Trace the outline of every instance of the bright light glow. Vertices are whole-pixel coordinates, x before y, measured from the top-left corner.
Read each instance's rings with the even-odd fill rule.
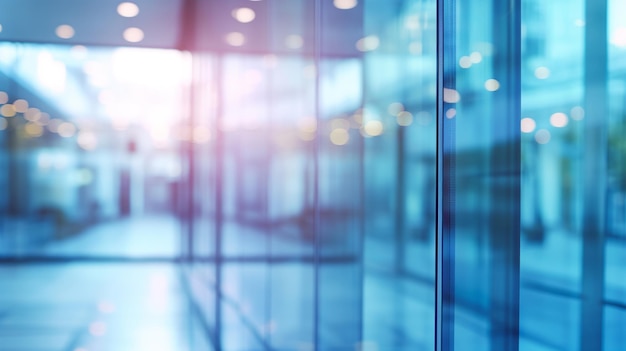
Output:
[[[69,25],[65,24],[61,25],[56,28],[55,32],[58,37],[62,39],[68,39],[72,38],[75,34],[75,31],[73,27]]]
[[[76,130],[76,127],[71,123],[68,122],[64,122],[57,126],[57,133],[62,137],[67,138],[71,137],[75,134]]]
[[[202,126],[196,126],[193,130],[193,142],[196,143],[201,144],[209,142],[211,138],[211,133],[209,128]]]
[[[27,135],[31,137],[38,137],[42,135],[43,135],[43,127],[38,124],[31,122],[30,122],[25,125],[24,129]]]
[[[536,127],[536,123],[535,120],[529,117],[526,117],[521,120],[521,131],[524,133],[530,133],[534,131]]]
[[[458,103],[460,100],[460,95],[457,90],[445,88],[443,90],[443,98],[444,102],[449,103]]]
[[[303,44],[303,38],[299,35],[297,35],[293,34],[295,35],[290,35],[286,37],[285,41],[285,45],[287,48],[294,49],[298,49],[302,48]]]
[[[38,119],[35,122],[40,125],[44,126],[48,124],[50,120],[50,117],[48,113],[42,112],[41,112]]]
[[[245,36],[242,33],[238,32],[231,32],[226,35],[225,39],[228,44],[232,46],[239,47],[244,45],[246,40]]]
[[[2,25],[0,23],[0,32],[2,32]]]
[[[481,62],[482,60],[482,56],[479,52],[475,51],[470,54],[470,59],[473,64],[476,64]]]
[[[619,27],[614,30],[611,35],[610,42],[612,44],[618,47],[622,48],[626,48],[626,28],[624,27]]]
[[[332,143],[339,146],[347,144],[349,140],[349,134],[347,130],[340,128],[336,129],[334,129],[330,134],[330,139]]]
[[[357,6],[358,2],[357,0],[334,0],[333,2],[334,6],[338,9],[346,10],[351,9]]]
[[[410,15],[405,18],[404,24],[406,29],[410,30],[415,31],[420,29],[420,23],[419,16],[415,15]]]
[[[468,56],[462,56],[459,61],[459,63],[460,67],[466,69],[471,67],[472,65],[472,61],[470,57]]]
[[[394,102],[389,105],[387,111],[391,116],[397,116],[400,112],[404,111],[404,107],[402,103],[398,102]]]
[[[499,82],[495,79],[488,79],[485,83],[484,85],[486,90],[493,92],[498,90],[500,86]]]
[[[383,132],[383,125],[381,121],[376,120],[372,120],[367,122],[366,122],[363,128],[365,133],[369,136],[378,136],[382,134]]]
[[[94,336],[102,336],[106,334],[106,332],[107,328],[105,323],[103,322],[94,322],[90,324],[89,329],[90,334]]]
[[[451,119],[455,117],[457,112],[455,108],[451,108],[446,111],[446,118]]]
[[[129,2],[123,2],[118,5],[117,10],[117,11],[120,16],[129,18],[137,16],[139,13],[139,8],[135,3]]]
[[[141,42],[144,38],[144,33],[140,28],[134,27],[129,27],[131,28],[127,28],[123,33],[123,36],[125,40],[132,43],[136,43]]]
[[[14,106],[11,104],[4,104],[0,109],[0,114],[5,117],[13,117],[16,115],[16,111]]]
[[[8,101],[8,94],[6,92],[2,91],[0,91],[0,104],[6,104]]]
[[[403,126],[409,126],[412,124],[413,120],[413,116],[410,112],[406,111],[403,111],[397,114],[397,121],[398,125]]]
[[[57,134],[59,126],[63,123],[64,123],[62,120],[58,119],[55,118],[55,119],[50,120],[47,126],[49,131]]]
[[[5,118],[1,117],[0,118],[0,130],[4,130],[6,129],[8,125],[8,121]]]
[[[552,126],[559,128],[565,127],[568,123],[568,118],[566,114],[561,112],[557,112],[557,113],[552,114],[550,118],[550,122]]]
[[[238,8],[233,10],[231,14],[233,18],[242,23],[248,23],[252,22],[255,18],[256,16],[254,10],[251,9],[246,7],[241,7],[243,8]]]
[[[98,309],[101,313],[106,314],[110,314],[116,311],[116,307],[112,302],[106,301],[102,301],[98,303]]]
[[[77,138],[77,144],[83,149],[89,151],[95,149],[98,143],[98,141],[97,137],[93,132],[87,131],[82,131],[78,133]]]
[[[370,35],[365,37],[358,40],[356,44],[356,47],[359,51],[364,52],[376,50],[379,47],[380,41],[378,37],[374,35]]]
[[[86,58],[88,53],[88,49],[85,46],[81,45],[76,45],[71,48],[71,53],[74,58],[79,59],[84,59]]]
[[[535,137],[536,142],[540,144],[547,144],[550,140],[551,136],[549,131],[545,129],[541,129],[536,132]]]
[[[570,114],[573,120],[581,120],[584,118],[585,112],[583,108],[579,106],[576,106],[571,109]]]
[[[66,84],[67,70],[65,65],[63,62],[55,60],[50,52],[43,50],[38,54],[37,65],[37,78],[42,87],[56,94],[60,94],[64,92]]]
[[[539,79],[547,79],[550,75],[550,70],[546,67],[541,66],[541,67],[536,68],[534,73],[536,78]]]
[[[21,113],[25,113],[28,109],[29,106],[27,101],[23,99],[19,99],[15,101],[14,101],[13,105],[14,105],[16,112]]]
[[[585,21],[582,19],[577,19],[574,21],[574,25],[578,27],[584,27],[585,25]]]

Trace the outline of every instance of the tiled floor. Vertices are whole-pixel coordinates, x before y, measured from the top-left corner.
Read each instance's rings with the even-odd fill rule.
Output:
[[[228,351],[260,351],[268,346],[275,351],[312,350],[314,311],[314,284],[319,284],[320,337],[329,345],[340,345],[343,340],[354,340],[361,333],[363,350],[431,350],[434,330],[434,297],[433,284],[373,268],[390,266],[394,260],[384,255],[394,251],[390,241],[366,242],[366,258],[369,264],[363,280],[357,279],[362,274],[358,264],[348,262],[323,266],[317,279],[311,262],[231,262],[222,266],[222,333],[224,349]],[[70,263],[0,265],[0,351],[212,351],[195,308],[190,303],[177,266],[169,263],[113,263],[76,262]],[[49,255],[69,257],[73,255],[135,257],[150,256],[175,257],[180,247],[177,222],[169,217],[123,219],[91,228],[81,235],[51,244],[37,252]],[[566,350],[570,345],[552,343],[548,334],[577,343],[579,300],[523,287],[521,294],[521,350]],[[248,229],[228,228],[224,243],[225,250],[231,255],[249,255],[263,257],[267,251],[294,256],[311,254],[310,243],[274,236]],[[536,280],[550,275],[537,269],[548,267],[555,276],[577,278],[571,265],[538,265],[536,257],[548,257],[557,262],[578,262],[576,239],[555,235],[540,247],[523,247],[522,270]],[[489,334],[483,317],[459,305],[456,341],[485,346]],[[608,290],[621,302],[625,280],[618,278],[623,266],[624,243],[612,243],[608,248],[607,271]],[[626,319],[623,308],[607,308],[605,344],[616,349],[624,342],[620,328]],[[212,286],[214,270],[210,264],[202,264],[199,285],[207,291],[200,297],[209,320],[216,306]],[[416,273],[432,272],[432,245],[426,242],[408,248],[412,258],[419,257],[423,267],[414,259]],[[356,345],[342,345],[340,349],[353,350]]]
[[[31,265],[0,266],[0,285],[2,289],[0,296],[0,351],[116,351],[123,350],[202,351],[210,349],[203,337],[201,328],[188,303],[179,279],[177,268],[167,264],[103,264],[81,263],[77,264]]]

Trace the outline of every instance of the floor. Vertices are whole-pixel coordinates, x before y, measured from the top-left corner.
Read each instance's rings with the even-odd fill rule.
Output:
[[[310,243],[233,226],[225,229],[224,250],[231,256],[261,257],[261,261],[225,263],[222,267],[222,339],[225,351],[312,351],[313,320],[318,317],[321,350],[402,351],[432,349],[434,299],[433,286],[426,273],[432,272],[432,242],[417,242],[407,245],[413,275],[398,275],[383,268],[393,265],[393,246],[388,240],[366,241],[365,253],[368,266],[361,280],[361,266],[350,262],[333,262],[321,266],[317,276],[310,261],[267,262],[263,257],[268,251],[280,256],[306,257],[311,254]],[[159,263],[137,260],[133,262],[59,262],[43,264],[0,264],[0,351],[212,351],[204,325],[211,324],[215,311],[214,266],[209,264],[183,269],[165,260]],[[169,216],[125,219],[91,227],[80,235],[38,247],[29,252],[59,257],[84,256],[154,257],[173,258],[180,251],[178,223]],[[578,339],[580,300],[575,298],[523,286],[521,292],[520,351],[568,350],[576,347]],[[579,239],[554,232],[543,245],[522,242],[522,278],[566,288],[579,280]],[[475,345],[477,350],[487,346],[489,332],[485,319],[473,311],[457,305],[455,339],[465,345]],[[625,262],[626,242],[610,242],[607,248],[607,297],[617,301],[626,301],[626,282],[621,275]],[[606,305],[605,310],[605,350],[619,350],[626,342],[622,328],[626,323],[626,308]],[[314,284],[318,284],[319,314],[314,311]],[[359,344],[344,344],[343,340],[364,340]]]
[[[186,299],[180,282],[178,269],[168,264],[63,263],[55,264],[4,265],[0,267],[0,284],[3,288],[0,297],[0,351],[109,351],[130,350],[176,351],[212,350],[202,336],[202,329]]]

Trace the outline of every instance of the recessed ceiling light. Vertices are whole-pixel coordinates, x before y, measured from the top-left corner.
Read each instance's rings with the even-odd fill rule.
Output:
[[[129,2],[123,2],[118,5],[117,10],[118,14],[123,17],[128,17],[128,18],[137,16],[139,12],[139,8],[135,3]]]
[[[357,6],[358,1],[356,0],[334,0],[334,5],[336,8],[344,10],[351,9]]]
[[[226,38],[226,41],[229,45],[237,47],[242,46],[245,44],[245,37],[242,33],[238,32],[232,32],[228,34],[227,34],[225,40]]]
[[[75,34],[74,28],[69,25],[65,24],[57,27],[55,32],[58,37],[64,39],[68,39],[72,38]]]
[[[242,23],[247,23],[252,22],[255,18],[256,16],[255,11],[249,8],[243,7],[242,8],[238,8],[232,11],[232,16],[238,21]]]
[[[125,30],[123,34],[124,39],[129,42],[134,43],[141,42],[144,38],[144,32],[139,28],[134,27],[130,27]]]

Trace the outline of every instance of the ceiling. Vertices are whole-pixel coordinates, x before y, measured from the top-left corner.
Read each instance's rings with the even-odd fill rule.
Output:
[[[123,0],[0,0],[0,41],[93,45],[100,46],[130,46],[255,53],[312,53],[318,35],[320,51],[328,55],[351,56],[360,54],[354,45],[363,35],[363,24],[362,5],[356,0],[319,0],[321,11],[316,27],[315,1],[307,0],[132,0],[130,5]]]

